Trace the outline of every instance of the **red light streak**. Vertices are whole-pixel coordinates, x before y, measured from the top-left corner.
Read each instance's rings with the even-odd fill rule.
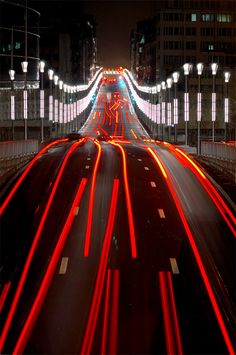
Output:
[[[30,266],[32,260],[40,238],[46,219],[54,197],[63,173],[65,169],[68,160],[73,151],[85,140],[84,138],[79,141],[73,144],[67,152],[55,181],[46,206],[41,219],[40,223],[38,227],[35,235],[21,275],[13,300],[11,304],[9,312],[0,337],[0,351],[2,351],[11,323],[18,303],[20,297],[23,289],[24,285]]]
[[[105,130],[99,125],[98,124],[98,128],[102,131],[104,135],[108,135],[108,132]]]
[[[129,124],[130,124],[130,118],[128,112],[126,110],[126,117]]]
[[[220,311],[217,302],[212,288],[206,272],[200,255],[194,240],[194,238],[189,226],[182,209],[176,193],[171,183],[170,184],[170,179],[165,179],[166,182],[170,191],[178,212],[182,222],[192,250],[198,266],[205,286],[213,309],[218,323],[222,334],[229,352],[231,355],[235,354],[227,329]],[[151,155],[155,154],[149,147],[148,149]],[[158,161],[160,160],[156,157],[155,161],[156,161],[160,168]]]
[[[176,151],[182,155],[191,165],[191,167],[190,167],[193,172],[205,189],[210,196],[216,206],[230,228],[235,238],[236,236],[236,231],[232,225],[231,224],[226,215],[227,214],[231,219],[234,225],[236,225],[236,219],[217,191],[201,170],[188,155],[181,151],[180,149],[176,148]],[[197,172],[198,174],[195,173]],[[199,178],[201,177],[202,179]]]
[[[91,353],[91,348],[97,322],[98,314],[100,306],[102,294],[105,278],[107,264],[109,253],[114,223],[116,211],[117,202],[119,186],[119,180],[114,178],[110,208],[106,230],[101,255],[100,262],[98,270],[92,302],[89,314],[86,328],[81,350],[82,355]]]
[[[134,225],[132,209],[131,201],[130,196],[128,180],[127,175],[127,168],[126,157],[125,152],[123,148],[120,144],[113,142],[109,142],[112,144],[118,147],[120,150],[122,154],[123,162],[123,175],[125,191],[126,200],[128,216],[129,228],[130,234],[131,252],[132,258],[137,258],[137,253],[136,242]]]
[[[174,341],[174,337],[172,328],[171,319],[170,309],[168,299],[168,294],[166,282],[165,272],[160,271],[159,274],[160,289],[161,297],[161,301],[163,313],[164,327],[165,331],[166,347],[167,354],[176,354]]]
[[[90,243],[92,226],[92,220],[94,204],[94,200],[95,188],[97,173],[99,164],[101,157],[101,153],[102,149],[101,148],[101,144],[96,141],[94,141],[95,145],[97,146],[98,150],[97,156],[93,172],[91,186],[89,202],[87,225],[85,239],[84,251],[84,255],[86,258],[89,254]]]
[[[150,148],[147,148],[147,149],[150,153],[158,165],[162,173],[166,180],[167,178],[167,174],[163,166],[163,165],[155,153],[152,148],[148,147]]]
[[[183,354],[183,352],[181,338],[180,332],[178,319],[176,305],[174,295],[173,285],[172,281],[172,277],[170,272],[167,272],[167,281],[169,289],[170,301],[173,318],[173,327],[174,327],[177,350],[176,353],[179,354]]]
[[[109,309],[110,290],[111,280],[111,270],[109,269],[108,268],[107,277],[106,291],[105,298],[105,305],[104,314],[103,327],[102,338],[101,351],[101,355],[105,355],[106,353],[107,336],[108,328]]]
[[[0,296],[0,313],[2,312],[6,299],[10,289],[11,284],[10,280],[9,282],[7,282],[4,286]]]
[[[113,270],[113,276],[114,274],[113,281],[112,296],[111,313],[110,328],[109,349],[109,354],[111,354],[115,355],[117,352],[117,344],[118,324],[118,319],[119,299],[119,293],[120,275],[119,270]]]
[[[33,305],[27,318],[19,338],[14,349],[13,354],[22,354],[34,325],[37,319],[39,313],[42,306],[51,282],[53,276],[64,246],[71,228],[73,222],[75,217],[75,209],[80,203],[85,188],[87,183],[87,179],[83,178],[77,190],[76,195],[69,213],[65,224],[58,240],[57,244],[55,248],[46,272],[35,300]]]
[[[48,149],[57,144],[63,142],[68,141],[68,139],[60,139],[62,140],[57,140],[51,143],[46,146],[33,158],[24,171],[15,184],[12,189],[3,203],[0,207],[0,216],[2,215],[5,209],[14,195],[17,190],[22,182],[25,178],[28,173],[32,167],[41,155],[47,151]]]
[[[133,129],[130,129],[130,131],[133,136],[136,141],[138,138],[134,132]]]

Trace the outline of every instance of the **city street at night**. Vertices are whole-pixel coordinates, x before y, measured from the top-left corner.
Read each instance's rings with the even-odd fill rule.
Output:
[[[234,286],[235,274],[234,261],[235,239],[235,218],[202,171],[183,151],[170,144],[152,140],[138,120],[134,112],[127,87],[122,76],[115,75],[115,83],[105,79],[99,90],[89,118],[78,133],[78,139],[68,138],[55,141],[40,154],[8,201],[7,199],[21,175],[13,181],[5,196],[7,203],[3,204],[2,231],[3,262],[2,273],[8,294],[6,302],[2,304],[1,319],[3,330],[1,341],[3,352],[38,354],[83,353],[163,353],[167,347],[169,353],[226,353],[232,346],[235,321]]]
[[[59,0],[0,0],[0,353],[4,355],[94,355],[165,355],[236,355],[236,66],[236,13],[234,0],[132,0]]]

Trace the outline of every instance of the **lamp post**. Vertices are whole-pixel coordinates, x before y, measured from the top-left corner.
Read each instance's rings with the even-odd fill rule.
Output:
[[[76,106],[77,119],[76,119],[77,121],[76,128],[78,131],[79,127],[79,112],[80,114],[79,109],[79,85],[77,85],[76,89],[77,93],[76,95],[77,99]]]
[[[62,135],[62,131],[63,117],[63,98],[62,94],[63,86],[63,81],[61,80],[59,80],[59,132],[60,136]]]
[[[217,73],[218,65],[217,63],[212,63],[211,66],[213,80],[212,101],[212,140],[214,143],[215,139],[215,130],[216,112],[216,96],[215,81],[215,77]]]
[[[184,103],[184,112],[185,130],[185,145],[189,144],[188,143],[188,131],[189,113],[189,98],[188,81],[188,76],[192,67],[190,63],[185,63],[183,66],[184,70],[185,82],[185,86]]]
[[[229,113],[229,107],[228,90],[228,85],[230,78],[230,72],[224,72],[224,79],[226,86],[225,94],[224,105],[224,114],[225,132],[225,142],[227,141],[228,135],[228,131]]]
[[[49,121],[51,121],[50,126],[50,139],[52,134],[52,129],[53,113],[53,97],[52,86],[52,82],[54,74],[54,71],[51,69],[48,70],[48,75],[50,84],[49,89]]]
[[[68,112],[67,95],[67,84],[63,84],[64,98],[64,105],[63,120],[63,124],[64,128],[63,129],[63,133],[67,134],[67,128],[68,116]]]
[[[45,66],[45,62],[44,61],[40,61],[39,65],[40,77],[40,110],[41,128],[41,142],[44,142],[44,107],[44,91],[43,78]]]
[[[12,69],[10,69],[9,72],[9,74],[11,82],[11,88],[10,105],[10,118],[12,122],[12,140],[14,140],[14,129],[15,111],[15,102],[14,89],[14,85],[15,71]]]
[[[162,133],[162,140],[164,140],[164,132],[165,118],[165,114],[166,108],[165,101],[166,85],[165,81],[162,81],[161,84],[162,93],[161,98],[161,125],[162,129],[161,127]]]
[[[178,107],[177,90],[177,85],[179,78],[179,72],[175,72],[172,74],[174,85],[174,105],[173,109],[174,127],[174,142],[177,143],[177,134],[178,116]]]
[[[25,61],[21,63],[23,74],[24,72],[24,82],[23,99],[23,109],[24,127],[24,132],[25,130],[24,137],[26,141],[27,139],[27,128],[28,110],[28,105],[27,88],[27,73],[28,63],[29,62]]]
[[[55,93],[54,96],[54,115],[55,129],[55,133],[57,137],[58,131],[58,85],[59,79],[58,75],[54,75],[54,92]]]
[[[172,78],[167,78],[166,82],[168,90],[168,95],[167,112],[167,118],[168,134],[168,139],[170,143],[171,141],[171,92],[172,82],[173,82]]]
[[[157,135],[158,137],[160,122],[161,117],[161,113],[160,96],[161,88],[161,84],[157,84],[157,98],[156,113],[157,117],[156,118],[156,122],[158,126],[157,127]]]
[[[200,128],[202,113],[202,103],[201,84],[201,76],[203,71],[203,67],[204,67],[203,63],[197,63],[198,84],[197,103],[197,154],[200,155],[200,146],[201,128]]]

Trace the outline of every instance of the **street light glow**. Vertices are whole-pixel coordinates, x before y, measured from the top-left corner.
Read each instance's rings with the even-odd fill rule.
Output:
[[[9,74],[11,81],[13,81],[15,76],[15,70],[11,69],[9,70]]]
[[[185,63],[183,66],[184,70],[184,75],[189,75],[190,71],[192,67],[193,66],[189,63]]]
[[[21,64],[23,73],[27,73],[28,63],[27,61],[25,61],[21,62]]]
[[[228,83],[230,79],[231,74],[229,73],[231,72],[224,72],[224,77],[225,83]]]
[[[57,86],[58,85],[59,77],[58,75],[54,75],[54,79],[53,77],[54,81],[54,85]]]
[[[173,82],[172,78],[167,78],[166,82],[167,84],[167,88],[170,89],[172,85],[172,81]]]
[[[201,63],[197,63],[197,71],[198,75],[202,75],[204,65],[202,64],[204,63],[199,62]]]
[[[51,68],[50,70],[49,68],[48,73],[49,80],[52,80],[53,78],[54,72]]]
[[[211,66],[212,71],[212,75],[216,75],[218,67],[218,64],[216,63],[212,63]]]
[[[45,66],[45,62],[44,61],[40,61],[39,63],[39,67],[40,73],[44,73]]]
[[[179,72],[174,72],[172,75],[174,83],[177,83],[179,79],[179,74],[180,76]]]

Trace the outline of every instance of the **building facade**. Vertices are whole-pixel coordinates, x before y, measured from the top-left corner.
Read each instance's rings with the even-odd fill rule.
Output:
[[[218,63],[218,69],[215,78],[215,85],[217,96],[217,116],[216,125],[218,129],[223,128],[224,124],[223,118],[224,114],[223,100],[225,93],[224,72],[228,70],[231,74],[228,90],[231,128],[235,129],[235,123],[236,93],[235,89],[236,79],[236,12],[235,1],[229,0],[220,1],[210,0],[206,1],[200,0],[169,0],[163,1],[159,0],[156,4],[155,16],[149,20],[137,24],[131,35],[131,70],[134,76],[140,84],[148,85],[166,80],[175,71],[179,71],[180,75],[178,86],[178,94],[181,101],[185,88],[183,68],[183,63],[192,63],[192,69],[189,75],[190,108],[196,109],[196,96],[198,89],[198,78],[196,64],[200,62],[204,64],[201,83],[201,90],[203,94],[204,105],[204,120],[202,124],[206,129],[210,127],[211,121],[211,98],[213,82],[211,67],[212,62]],[[152,33],[151,40],[147,37],[146,23],[148,21]],[[196,129],[196,118],[189,123]],[[183,111],[179,118],[183,121]],[[155,30],[152,29],[155,22]]]

